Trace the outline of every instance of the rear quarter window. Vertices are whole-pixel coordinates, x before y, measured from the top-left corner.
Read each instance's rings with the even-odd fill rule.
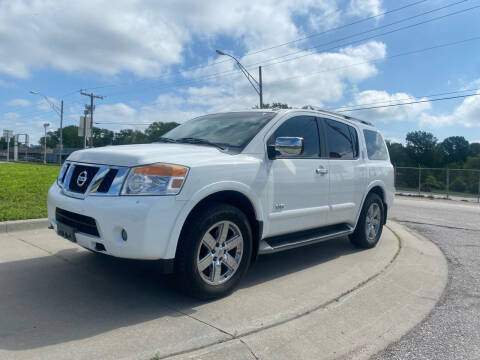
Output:
[[[381,135],[377,131],[367,130],[363,130],[364,135],[366,144],[368,158],[371,160],[388,160],[388,151],[386,147],[385,143]]]

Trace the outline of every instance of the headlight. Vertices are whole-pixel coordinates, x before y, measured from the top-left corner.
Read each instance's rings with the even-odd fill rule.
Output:
[[[179,193],[182,187],[188,173],[188,168],[183,166],[159,163],[150,165],[131,168],[120,194],[125,195],[175,195]]]

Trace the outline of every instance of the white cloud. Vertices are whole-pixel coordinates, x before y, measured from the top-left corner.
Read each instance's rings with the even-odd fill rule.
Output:
[[[351,0],[348,7],[348,11],[350,15],[364,17],[375,16],[380,14],[384,12],[384,9],[382,9],[382,0]]]
[[[430,110],[431,106],[430,102],[422,102],[424,103],[411,104],[399,106],[381,107],[359,111],[351,112],[356,116],[373,121],[381,121],[385,122],[396,121],[412,121],[419,120],[420,116],[426,111]],[[367,90],[355,94],[354,101],[351,105],[362,107],[370,107],[385,106],[393,104],[409,103],[410,102],[427,100],[424,98],[418,98],[406,93],[396,93],[390,94],[385,91],[371,90]]]
[[[480,90],[475,93],[479,95],[465,98],[460,105],[455,108],[452,113],[448,114],[435,115],[423,114],[420,120],[420,126],[429,126],[435,128],[456,124],[463,125],[467,127],[480,127]]]
[[[264,103],[280,102],[287,103],[292,106],[301,106],[307,104],[321,106],[327,102],[339,101],[343,96],[345,88],[350,84],[356,84],[367,78],[374,76],[377,72],[377,68],[367,61],[374,59],[380,59],[386,56],[386,45],[380,42],[373,41],[354,47],[348,47],[333,53],[312,53],[301,51],[295,55],[298,59],[281,63],[274,66],[264,66],[263,70],[264,90]],[[214,111],[224,108],[245,108],[258,104],[258,97],[244,76],[239,71],[233,75],[209,79],[209,85],[197,88],[193,87],[188,89],[189,102],[212,107]],[[188,79],[201,79],[215,72],[223,72],[236,69],[233,63],[220,63],[209,69],[200,69],[183,73]],[[268,58],[267,54],[258,54],[254,62],[248,57],[239,60],[246,64],[263,60]],[[254,67],[250,71],[257,78],[257,71]]]
[[[317,9],[309,11],[309,24],[314,31],[320,31],[332,28],[338,25],[341,21],[341,11],[338,9],[336,1],[328,0],[317,3]]]
[[[184,60],[186,46],[199,39],[209,41],[219,35],[240,39],[247,51],[294,39],[302,35],[292,19],[295,14],[306,14],[307,18],[323,16],[329,19],[336,10],[333,0],[324,1],[304,0],[295,1],[283,0],[272,0],[257,2],[248,2],[232,0],[217,1],[213,0],[198,1],[194,0],[164,1],[116,0],[114,6],[110,0],[91,0],[62,2],[45,0],[0,1],[0,73],[22,78],[29,77],[33,69],[50,68],[68,71],[88,70],[108,75],[130,72],[143,77],[153,77],[163,73],[173,64],[181,64]]]
[[[8,107],[9,106],[13,106],[24,107],[30,106],[30,102],[29,101],[25,99],[17,98],[18,99],[13,99],[7,102]]]

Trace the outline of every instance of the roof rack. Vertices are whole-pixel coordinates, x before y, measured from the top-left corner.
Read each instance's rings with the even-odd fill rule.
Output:
[[[341,117],[347,120],[356,121],[364,124],[367,125],[373,126],[373,124],[367,121],[359,119],[346,115],[326,110],[323,109],[319,107],[311,105],[304,105],[301,109],[319,111],[325,113]]]

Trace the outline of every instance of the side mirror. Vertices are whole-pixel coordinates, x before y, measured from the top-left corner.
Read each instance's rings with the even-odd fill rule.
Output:
[[[274,149],[275,155],[288,156],[296,156],[300,155],[303,151],[304,143],[304,139],[300,137],[278,137],[275,141]]]

